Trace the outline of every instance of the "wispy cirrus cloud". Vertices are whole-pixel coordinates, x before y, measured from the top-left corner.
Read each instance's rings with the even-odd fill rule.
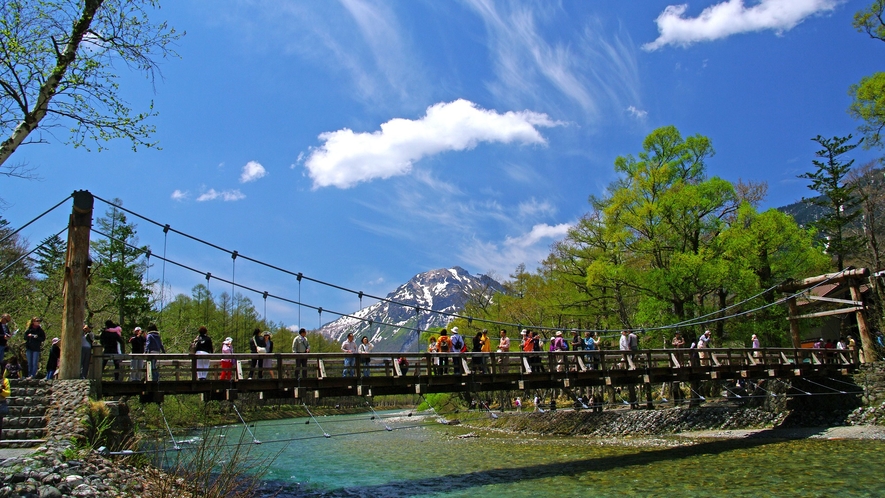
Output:
[[[171,199],[178,201],[182,201],[186,200],[189,196],[189,192],[180,190],[181,189],[175,189],[171,195]]]
[[[772,30],[778,33],[790,30],[810,16],[831,11],[844,0],[761,0],[748,8],[743,0],[728,0],[705,8],[698,17],[692,18],[684,16],[688,8],[687,4],[667,6],[656,20],[660,34],[655,41],[642,45],[644,50],[653,51],[668,45],[688,46],[693,43],[721,39],[735,34],[767,30]]]
[[[247,183],[255,181],[267,175],[266,169],[259,163],[255,161],[250,161],[243,167],[240,178],[240,183]]]
[[[244,40],[262,50],[282,50],[315,62],[320,70],[329,72],[347,88],[350,95],[370,105],[405,104],[410,108],[426,103],[429,85],[425,77],[424,63],[414,52],[415,43],[409,37],[410,29],[404,28],[396,11],[398,5],[374,0],[341,0],[337,2],[241,2],[225,13],[227,23],[245,32]]]
[[[577,104],[591,118],[599,119],[611,103],[622,109],[621,101],[638,101],[639,77],[633,44],[626,32],[614,35],[603,34],[601,24],[595,19],[589,17],[578,31],[564,35],[559,29],[568,23],[559,23],[556,29],[547,29],[557,24],[557,16],[566,15],[555,5],[542,3],[496,2],[489,0],[467,0],[468,5],[484,20],[488,34],[488,45],[497,79],[488,86],[498,98],[513,105],[527,101],[549,101],[551,93],[564,97],[569,105]],[[557,96],[544,106],[562,107]],[[569,41],[552,41],[553,36],[561,37]]]
[[[221,200],[227,202],[238,201],[244,199],[246,196],[238,189],[219,191],[217,191],[213,188],[204,192],[196,198],[196,202],[202,202],[216,200]]]
[[[347,128],[321,134],[322,145],[311,152],[304,164],[315,188],[331,186],[347,189],[361,182],[409,174],[414,161],[446,151],[460,151],[470,149],[484,142],[513,143],[545,145],[546,141],[537,128],[558,126],[562,124],[549,118],[546,114],[526,111],[500,113],[480,108],[474,103],[460,99],[453,102],[435,104],[427,109],[425,116],[416,120],[397,118],[380,125],[380,131],[369,133],[357,133]]]

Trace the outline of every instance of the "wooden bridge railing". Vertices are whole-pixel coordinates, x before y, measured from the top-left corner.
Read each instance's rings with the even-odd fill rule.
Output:
[[[483,389],[521,389],[528,385],[538,386],[625,385],[632,383],[647,383],[736,378],[761,378],[846,373],[858,364],[857,351],[824,349],[767,348],[761,349],[712,348],[708,349],[655,349],[627,352],[614,350],[554,352],[466,353],[431,354],[427,353],[376,353],[352,355],[337,353],[294,354],[290,353],[211,355],[180,354],[94,355],[90,378],[103,381],[108,393],[135,392],[158,389],[152,374],[157,373],[164,392],[202,392],[235,387],[242,390],[287,390],[297,387],[319,390],[327,387],[339,393],[363,392],[354,385],[372,386],[382,392],[438,392],[461,389],[467,380]],[[208,360],[207,382],[198,381],[198,360]],[[233,360],[230,368],[222,368],[223,359]]]

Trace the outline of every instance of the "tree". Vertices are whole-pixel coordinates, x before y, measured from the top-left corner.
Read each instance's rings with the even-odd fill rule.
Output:
[[[122,96],[116,71],[120,64],[144,72],[152,79],[158,71],[156,59],[178,55],[170,48],[181,35],[165,23],[150,23],[147,8],[158,8],[158,0],[7,0],[0,3],[0,95],[0,136],[6,137],[0,144],[0,168],[22,144],[45,142],[45,135],[30,136],[38,128],[65,127],[72,132],[68,142],[78,148],[92,141],[102,150],[101,142],[116,138],[128,138],[134,146],[156,146],[149,140],[155,128],[146,121],[155,114],[151,106],[144,112],[134,113]],[[6,174],[18,171],[14,168],[4,170]]]
[[[870,6],[863,10],[857,12],[854,16],[853,25],[859,32],[865,32],[872,38],[885,41],[885,0],[874,0]]]
[[[44,317],[62,315],[63,280],[66,254],[66,244],[57,234],[44,239],[35,251],[34,270],[43,278],[37,278],[36,287],[42,300],[42,309],[39,314]]]
[[[88,290],[87,309],[90,316],[94,314],[106,315],[113,311],[117,312],[113,319],[120,324],[131,328],[138,324],[143,325],[151,309],[152,283],[144,281],[147,265],[145,254],[148,250],[147,246],[138,246],[136,225],[128,223],[125,213],[116,207],[122,205],[122,200],[114,199],[103,217],[96,221],[97,230],[107,237],[92,241],[93,263],[90,288]]]
[[[853,85],[848,92],[853,97],[853,101],[849,108],[849,114],[853,117],[862,121],[858,128],[866,137],[865,148],[879,147],[883,146],[882,132],[885,127],[885,72],[878,72],[870,76],[862,78],[859,84]]]
[[[807,187],[821,195],[807,201],[824,208],[825,212],[813,224],[827,240],[827,253],[835,258],[837,270],[843,270],[845,258],[854,251],[862,242],[858,237],[850,234],[848,228],[862,214],[858,207],[860,201],[855,194],[858,185],[844,181],[854,161],[843,162],[840,157],[857,147],[862,141],[852,144],[847,143],[852,139],[852,135],[827,139],[819,135],[812,140],[824,147],[814,154],[823,160],[811,160],[818,170],[797,176],[812,181]]]
[[[878,72],[861,79],[860,83],[851,86],[849,92],[853,99],[848,111],[851,116],[864,122],[858,127],[866,138],[864,148],[883,147],[882,131],[885,126],[885,73]],[[869,7],[856,13],[854,17],[853,25],[858,31],[867,33],[871,38],[885,41],[885,0],[874,0]]]
[[[0,279],[0,313],[10,313],[13,317],[25,315],[30,309],[30,297],[33,289],[32,272],[32,263],[25,255],[28,251],[26,241],[22,240],[18,234],[12,235],[13,230],[9,225],[8,221],[0,217],[0,247],[0,270],[4,270]]]

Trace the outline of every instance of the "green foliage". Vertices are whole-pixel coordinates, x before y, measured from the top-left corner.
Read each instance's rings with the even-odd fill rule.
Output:
[[[848,111],[851,116],[862,121],[859,129],[866,137],[864,148],[882,147],[883,143],[881,134],[885,124],[885,73],[879,72],[861,79],[860,83],[851,86],[849,92],[853,99]],[[868,7],[855,13],[853,25],[858,32],[867,33],[871,38],[885,41],[885,0],[874,0]]]
[[[885,41],[885,20],[883,20],[883,14],[885,14],[885,0],[874,0],[867,8],[857,12],[854,17],[853,21],[853,25],[858,32],[865,32],[872,38]]]
[[[451,393],[437,393],[433,394],[428,394],[424,396],[424,400],[420,403],[416,409],[420,411],[425,410],[432,409],[440,414],[451,413],[466,407],[457,396]]]
[[[145,246],[138,246],[136,225],[128,222],[125,212],[115,206],[122,206],[122,201],[114,198],[112,206],[107,209],[104,216],[96,220],[96,229],[105,236],[92,241],[93,264],[90,281],[87,291],[87,321],[92,321],[95,316],[101,321],[110,318],[130,331],[137,325],[148,325],[152,301],[152,282],[146,282],[144,278],[148,267],[145,255],[149,248]]]
[[[39,127],[67,129],[70,133],[69,144],[79,147],[94,142],[101,151],[102,142],[117,138],[129,139],[134,149],[139,146],[153,147],[157,144],[149,140],[155,128],[146,121],[156,115],[151,104],[143,112],[134,112],[122,94],[117,73],[121,66],[143,72],[152,79],[158,67],[156,60],[177,55],[171,48],[182,35],[164,23],[149,22],[148,10],[158,7],[156,0],[106,0],[102,1],[54,0],[29,1],[11,0],[0,2],[0,60],[4,61],[0,77],[0,135],[10,137],[0,142],[0,166],[22,144],[44,142],[47,134],[29,141],[27,136]]]
[[[849,92],[853,99],[848,111],[853,118],[860,120],[859,130],[864,134],[865,139],[864,148],[883,147],[882,131],[885,126],[885,72],[877,72],[870,76],[863,77],[859,83],[851,86]]]
[[[712,314],[735,303],[745,301],[735,313],[772,303],[780,296],[761,292],[788,278],[802,277],[826,270],[828,259],[815,244],[814,231],[799,228],[790,216],[771,210],[760,213],[746,199],[760,201],[762,188],[739,185],[740,190],[724,179],[706,177],[706,162],[714,154],[709,138],[698,135],[685,138],[672,125],[653,131],[646,139],[639,155],[618,157],[614,168],[623,176],[609,187],[606,196],[590,198],[591,209],[552,250],[538,272],[527,272],[521,265],[504,285],[505,290],[474,317],[513,323],[542,331],[575,328],[606,330],[661,326]],[[769,346],[788,344],[789,334],[784,307],[775,307],[717,325],[716,336],[721,343],[746,343],[754,332]],[[660,347],[661,336],[657,333],[639,335],[644,347]],[[454,322],[467,335],[484,324],[461,319]],[[701,327],[685,327],[681,330],[689,337],[702,331]],[[617,338],[602,338],[603,347],[617,347]]]
[[[857,184],[844,181],[855,160],[844,162],[839,158],[857,147],[861,141],[850,145],[851,135],[826,139],[819,135],[812,140],[820,144],[823,148],[814,154],[824,161],[816,159],[812,161],[818,170],[800,175],[797,177],[811,180],[809,188],[821,195],[808,201],[825,209],[824,214],[813,224],[827,240],[827,253],[835,258],[837,269],[841,271],[844,267],[845,258],[855,251],[862,243],[858,237],[851,235],[848,229],[862,213],[858,208],[861,200],[856,196]]]

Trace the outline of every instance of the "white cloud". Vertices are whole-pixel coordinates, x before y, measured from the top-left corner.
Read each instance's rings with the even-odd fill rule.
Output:
[[[240,179],[240,183],[246,183],[258,180],[267,175],[266,169],[259,163],[255,161],[250,161],[243,167]]]
[[[745,6],[743,0],[728,0],[724,2],[705,8],[697,18],[683,17],[688,7],[686,4],[668,6],[656,19],[660,36],[653,42],[643,45],[643,49],[652,51],[670,44],[684,46],[697,42],[714,40],[727,37],[735,34],[766,30],[773,30],[779,33],[791,29],[811,15],[833,10],[842,0],[759,0],[758,4],[749,7]]]
[[[219,199],[226,201],[236,201],[244,199],[246,196],[237,189],[234,190],[218,191],[211,189],[198,196],[196,200],[199,202],[209,201]]]
[[[172,200],[181,201],[186,200],[189,196],[189,192],[176,189],[171,195]]]
[[[535,224],[529,232],[515,237],[506,237],[504,241],[500,243],[477,241],[471,246],[464,249],[461,254],[461,258],[475,268],[489,269],[497,273],[506,275],[511,273],[519,264],[525,264],[526,268],[531,271],[544,259],[549,255],[550,251],[549,247],[551,243],[564,237],[573,225],[564,223],[553,226],[545,224]]]
[[[630,115],[639,119],[642,119],[646,117],[648,113],[646,111],[639,109],[632,105],[627,108],[628,113],[630,113]]]
[[[344,189],[372,179],[404,175],[410,172],[414,161],[446,151],[459,151],[473,148],[483,142],[519,143],[546,145],[546,141],[536,128],[557,126],[563,124],[552,120],[546,114],[527,111],[499,113],[493,110],[485,110],[466,100],[460,99],[450,103],[439,103],[429,107],[424,117],[417,120],[397,118],[380,125],[381,130],[371,133],[356,133],[349,129],[323,133],[319,137],[324,143],[319,148],[313,149],[305,163],[309,175],[313,180],[315,188],[334,186]]]

